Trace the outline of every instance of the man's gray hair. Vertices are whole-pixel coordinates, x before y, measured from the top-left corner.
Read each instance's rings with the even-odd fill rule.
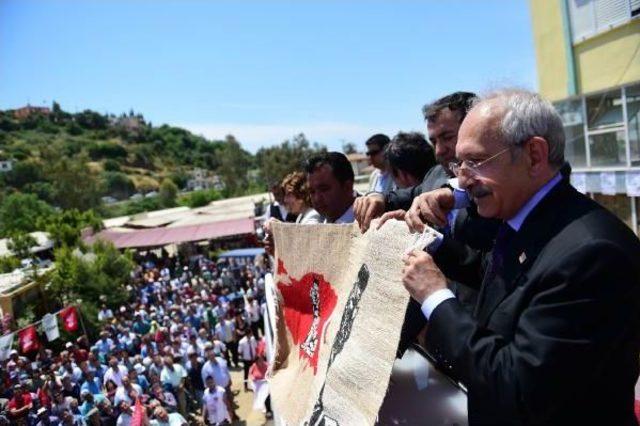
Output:
[[[549,163],[559,167],[563,165],[564,159],[565,135],[561,117],[550,102],[535,93],[520,89],[504,89],[492,93],[479,100],[475,107],[481,107],[489,101],[494,102],[504,111],[499,130],[506,143],[510,145],[519,146],[535,136],[543,138],[547,141],[549,149],[548,158]]]

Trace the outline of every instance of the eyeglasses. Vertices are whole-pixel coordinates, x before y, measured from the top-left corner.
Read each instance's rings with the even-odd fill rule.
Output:
[[[481,174],[480,168],[501,155],[511,149],[511,147],[507,147],[490,157],[484,160],[479,162],[468,160],[458,160],[458,161],[449,163],[449,168],[454,175],[459,176],[466,169],[470,175],[475,176],[480,176]]]
[[[372,151],[367,151],[366,154],[368,156],[374,156],[381,152],[381,150],[370,150]]]

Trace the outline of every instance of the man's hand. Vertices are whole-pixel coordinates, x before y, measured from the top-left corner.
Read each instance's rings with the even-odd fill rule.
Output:
[[[405,220],[411,231],[416,232],[423,232],[425,222],[442,227],[447,224],[447,215],[453,208],[455,200],[452,190],[447,188],[441,188],[421,194],[413,200],[411,207],[405,216]]]
[[[432,294],[438,290],[446,288],[446,278],[436,265],[432,257],[422,250],[413,250],[403,257],[403,261],[405,265],[403,269],[403,284],[414,300],[421,304]]]
[[[380,229],[385,222],[391,219],[394,219],[404,221],[405,219],[406,211],[401,209],[391,211],[383,214],[378,223],[376,229]]]
[[[272,232],[272,226],[274,222],[281,222],[274,218],[270,218],[263,224],[263,229],[265,233],[265,236],[262,242],[267,253],[272,256],[274,255],[274,250],[275,250],[273,237]]]
[[[384,195],[377,193],[373,193],[366,196],[356,198],[354,202],[354,216],[360,227],[362,233],[364,233],[369,227],[372,219],[379,217],[385,212],[385,204]]]

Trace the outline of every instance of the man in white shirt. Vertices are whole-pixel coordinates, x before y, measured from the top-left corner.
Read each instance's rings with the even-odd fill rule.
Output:
[[[131,405],[134,403],[136,397],[142,396],[142,388],[136,383],[131,383],[128,376],[124,376],[122,379],[122,385],[117,388],[114,399],[114,403],[117,407],[121,401],[125,401]]]
[[[228,318],[224,318],[216,325],[215,330],[215,334],[217,338],[225,344],[225,355],[228,361],[231,362],[232,358],[229,354],[229,350],[233,351],[233,348],[235,343],[234,336],[235,328],[234,324],[232,320]],[[236,367],[238,365],[233,365]]]
[[[245,308],[246,315],[252,329],[254,336],[258,336],[259,325],[261,320],[260,306],[257,301],[252,297],[248,295],[247,301]]]
[[[226,391],[224,387],[217,385],[213,377],[209,375],[206,379],[206,388],[203,398],[202,417],[208,420],[209,425],[220,425],[232,421],[231,413],[233,412],[229,399],[226,395]]]
[[[117,419],[116,426],[130,426],[132,418],[132,412],[130,404],[126,400],[122,400],[118,406],[120,410],[120,414]]]
[[[217,385],[230,389],[231,383],[231,379],[227,365],[227,363],[222,357],[216,357],[215,353],[213,349],[209,349],[207,352],[207,362],[203,365],[202,374],[203,381],[206,381],[206,378],[210,376],[214,378]]]
[[[326,218],[325,223],[332,223],[339,224],[352,223],[354,219],[353,205],[356,195],[353,188],[354,180],[353,168],[344,154],[337,152],[330,152],[315,156],[307,160],[305,167],[313,209]]]
[[[248,391],[248,376],[249,370],[254,361],[255,361],[257,348],[257,342],[255,338],[251,329],[248,329],[246,334],[239,342],[238,348],[241,359],[243,363],[244,377],[244,388],[245,392]]]
[[[182,415],[187,415],[186,406],[186,398],[184,386],[184,383],[187,376],[187,373],[183,366],[178,363],[174,363],[171,356],[166,356],[164,360],[164,367],[161,372],[160,379],[163,385],[168,384],[171,386],[172,390],[176,396],[178,401],[178,409]]]
[[[118,364],[117,358],[112,356],[109,360],[109,367],[105,373],[103,379],[103,383],[105,386],[108,381],[112,381],[118,386],[122,386],[122,381],[123,377],[127,377],[128,371],[126,367]]]
[[[100,322],[112,319],[114,315],[113,314],[112,310],[108,309],[106,305],[107,304],[103,304],[98,314],[98,319]]]

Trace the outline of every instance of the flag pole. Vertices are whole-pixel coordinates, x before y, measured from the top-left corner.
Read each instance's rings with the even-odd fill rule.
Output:
[[[76,305],[77,310],[84,336],[88,341],[88,337],[84,323],[82,312],[79,305]]]

